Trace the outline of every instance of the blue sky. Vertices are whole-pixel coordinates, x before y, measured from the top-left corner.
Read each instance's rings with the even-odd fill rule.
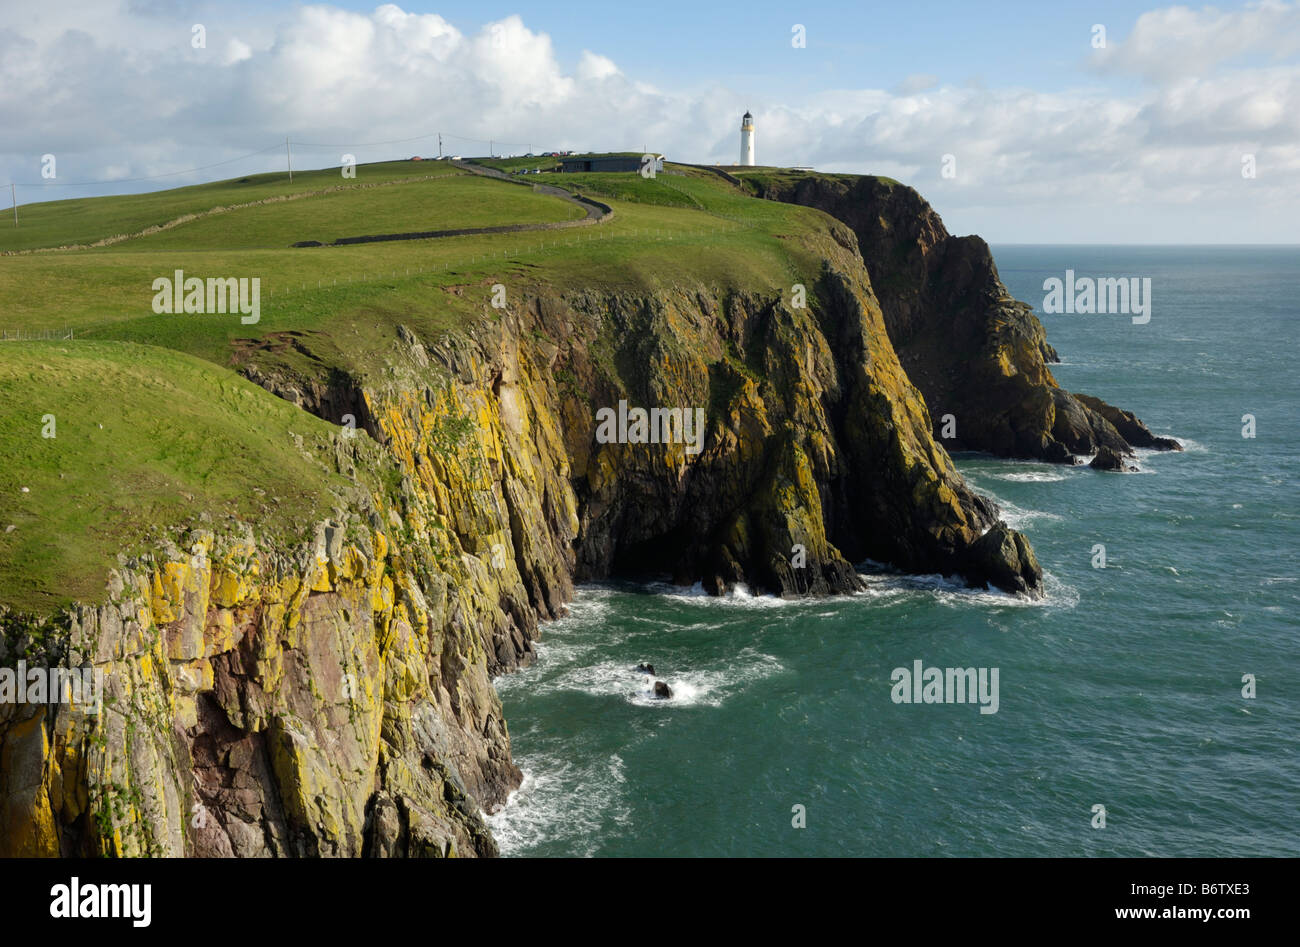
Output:
[[[362,162],[436,151],[436,143],[367,146],[435,131],[551,149],[653,149],[686,161],[735,162],[740,112],[749,107],[757,117],[759,162],[888,175],[919,189],[956,233],[978,232],[995,242],[1300,242],[1300,0],[1255,0],[1211,6],[1152,3],[804,3],[566,2],[230,3],[219,0],[52,0],[38,5],[6,4],[0,14],[0,184],[17,181],[20,202],[171,186],[274,168],[275,153],[234,160],[289,137],[302,144],[294,149],[301,167],[338,164],[344,147]],[[470,141],[448,139],[451,151],[485,151]],[[806,48],[790,45],[795,23],[806,28]],[[46,153],[58,159],[55,178],[40,174]],[[1106,27],[1106,48],[1092,48],[1095,23]],[[193,174],[171,174],[219,161],[230,163]],[[71,186],[153,176],[149,182]],[[204,27],[204,46],[192,45],[193,25]]]
[[[696,3],[675,1],[650,3],[567,1],[562,3],[407,3],[404,10],[439,14],[467,33],[483,23],[520,13],[531,28],[551,34],[561,59],[575,60],[587,48],[613,58],[625,70],[666,89],[689,87],[704,81],[717,81],[756,98],[829,87],[891,87],[908,76],[923,71],[950,85],[973,82],[1054,90],[1094,79],[1083,72],[1091,26],[1100,22],[1126,33],[1143,8],[1131,2],[934,2]],[[810,41],[803,51],[790,47],[791,26],[798,23],[806,26]],[[362,13],[374,8],[372,3],[347,2],[339,5]]]

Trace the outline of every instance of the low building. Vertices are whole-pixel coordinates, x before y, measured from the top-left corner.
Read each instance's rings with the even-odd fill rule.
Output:
[[[611,155],[609,156],[593,156],[561,158],[561,171],[568,173],[599,172],[640,172],[644,158],[639,155]],[[662,171],[664,158],[662,155],[655,155],[655,172]]]

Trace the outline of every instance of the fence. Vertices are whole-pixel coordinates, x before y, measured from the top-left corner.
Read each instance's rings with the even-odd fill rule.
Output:
[[[49,340],[73,340],[75,331],[69,328],[60,330],[18,330],[0,329],[0,341],[26,341]]]

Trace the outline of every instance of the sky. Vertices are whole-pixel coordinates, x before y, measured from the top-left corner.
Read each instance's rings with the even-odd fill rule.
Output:
[[[1122,2],[784,2],[495,2],[320,3],[134,0],[0,0],[0,188],[14,181],[19,202],[137,192],[282,169],[289,137],[295,168],[335,166],[349,153],[359,162],[437,154],[439,131],[447,153],[474,155],[546,150],[652,150],[681,161],[727,163],[738,161],[740,115],[754,112],[758,163],[888,175],[918,189],[956,234],[977,233],[994,243],[1300,243],[1300,0],[1187,5]]]

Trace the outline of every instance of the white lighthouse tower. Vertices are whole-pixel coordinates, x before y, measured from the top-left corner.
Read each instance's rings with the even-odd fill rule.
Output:
[[[741,151],[740,164],[746,166],[755,166],[755,150],[753,117],[748,110],[743,116],[741,130]]]

